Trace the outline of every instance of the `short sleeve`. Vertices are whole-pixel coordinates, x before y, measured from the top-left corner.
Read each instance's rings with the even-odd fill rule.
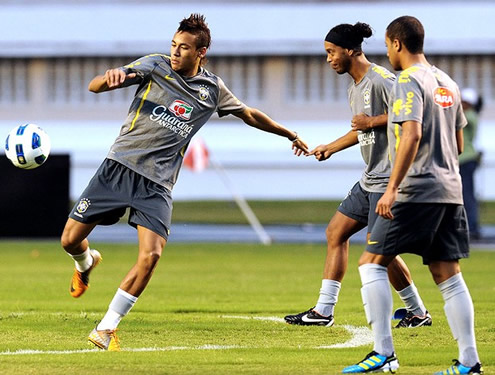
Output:
[[[388,105],[390,94],[391,91],[394,83],[394,79],[386,78],[388,79],[380,79],[379,84],[373,85],[374,90],[376,90],[374,97],[379,98],[380,98],[380,104],[381,102],[383,106],[383,110],[382,113],[388,113]]]
[[[400,74],[393,87],[392,92],[392,107],[390,110],[389,117],[392,123],[396,123],[400,124],[407,121],[415,121],[421,123],[423,122],[423,91],[414,77],[406,70]]]
[[[140,58],[120,68],[122,70],[127,74],[134,73],[137,75],[135,79],[126,81],[124,86],[129,86],[133,84],[139,83],[144,77],[150,74],[162,60],[169,57],[161,54],[152,54]]]
[[[226,115],[230,114],[244,111],[246,105],[236,98],[232,93],[226,86],[222,79],[218,77],[219,93],[219,97],[217,107],[217,112],[220,117],[226,116]]]

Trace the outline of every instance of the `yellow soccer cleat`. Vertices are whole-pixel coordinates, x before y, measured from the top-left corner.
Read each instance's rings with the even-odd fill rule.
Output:
[[[120,351],[120,343],[118,338],[116,334],[116,330],[97,330],[95,327],[90,334],[88,338],[89,343],[93,344],[100,349],[110,351]]]
[[[70,293],[72,297],[77,298],[81,296],[89,287],[89,275],[92,270],[102,261],[102,257],[100,253],[96,250],[90,250],[91,255],[93,259],[93,263],[91,267],[87,270],[83,272],[81,272],[75,269],[72,278],[70,286]]]

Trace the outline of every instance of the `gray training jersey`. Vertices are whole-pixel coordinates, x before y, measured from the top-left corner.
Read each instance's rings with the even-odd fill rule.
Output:
[[[228,89],[220,78],[202,68],[195,77],[183,77],[172,70],[169,57],[161,54],[152,54],[141,58],[121,68],[127,73],[137,73],[136,79],[126,81],[126,85],[139,84],[138,88],[129,110],[127,118],[120,130],[120,134],[111,148],[107,157],[120,163],[151,180],[171,190],[176,182],[186,148],[194,134],[205,124],[215,111],[221,116],[242,111],[246,108]]]
[[[461,179],[459,173],[456,132],[464,127],[467,123],[462,110],[459,90],[457,85],[447,74],[433,66],[429,67],[417,64],[401,72],[392,90],[389,104],[391,109],[388,120],[388,129],[390,141],[389,147],[393,165],[402,134],[402,123],[406,121],[414,121],[422,124],[422,136],[416,157],[406,176],[400,186],[398,201],[407,202],[442,203],[463,204]]]
[[[348,90],[348,96],[353,116],[363,113],[369,116],[376,116],[388,113],[388,107],[389,93],[395,80],[395,76],[390,72],[384,68],[372,63],[366,74],[358,84],[351,83]],[[358,138],[362,156],[367,166],[359,182],[362,188],[367,191],[377,193],[385,192],[390,174],[390,164],[388,153],[387,126],[380,126],[367,131],[358,131]]]

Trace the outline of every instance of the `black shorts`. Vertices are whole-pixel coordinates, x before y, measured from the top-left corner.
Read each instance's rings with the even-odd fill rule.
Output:
[[[370,232],[378,216],[375,212],[376,204],[383,194],[384,193],[375,193],[364,190],[358,181],[352,188],[337,209],[340,212],[346,216],[368,226],[368,233]]]
[[[404,253],[412,253],[422,256],[424,265],[434,261],[444,261],[461,259],[469,257],[469,248],[467,222],[464,206],[455,204],[421,203],[412,203],[398,202],[391,208],[395,219],[389,220],[379,216],[376,221],[370,236],[366,250],[371,253],[385,255],[398,255]]]
[[[69,217],[77,221],[88,224],[97,222],[102,225],[110,225],[116,223],[125,213],[128,206],[130,209],[128,223],[135,227],[140,225],[149,229],[167,239],[170,231],[172,208],[171,192],[166,188],[154,182],[111,159],[105,159],[71,211]]]

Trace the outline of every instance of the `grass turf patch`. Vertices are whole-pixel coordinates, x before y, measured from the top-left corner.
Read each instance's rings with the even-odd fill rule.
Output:
[[[372,349],[372,345],[338,349],[319,348],[347,342],[354,336],[345,326],[366,327],[360,294],[360,283],[356,265],[362,246],[351,246],[348,270],[336,310],[336,326],[331,328],[291,326],[276,320],[289,313],[297,313],[313,306],[318,296],[325,253],[324,245],[275,245],[267,247],[255,244],[172,244],[167,246],[149,286],[131,312],[120,324],[119,336],[124,350],[144,350],[115,353],[99,352],[76,352],[91,348],[85,343],[89,332],[104,314],[121,280],[137,257],[136,245],[108,244],[92,244],[103,253],[104,261],[91,275],[91,287],[83,297],[76,299],[70,297],[68,291],[73,265],[61,249],[58,242],[5,242],[0,242],[1,259],[0,270],[0,373],[17,374],[115,373],[128,374],[144,373],[151,374],[261,374],[329,374],[340,373],[343,367],[356,362]],[[417,329],[394,330],[394,339],[401,366],[399,372],[407,374],[433,373],[450,365],[451,358],[457,358],[457,347],[444,316],[442,298],[427,269],[416,256],[405,256],[416,284],[426,305],[433,317],[433,326]],[[495,262],[495,253],[474,251],[469,259],[461,261],[464,277],[469,287],[475,304],[478,347],[487,374],[493,366],[495,355],[492,347],[495,337],[492,320],[495,302],[492,298],[495,286],[489,282]],[[18,350],[41,350],[40,354],[4,355]],[[394,308],[402,305],[394,293]]]

